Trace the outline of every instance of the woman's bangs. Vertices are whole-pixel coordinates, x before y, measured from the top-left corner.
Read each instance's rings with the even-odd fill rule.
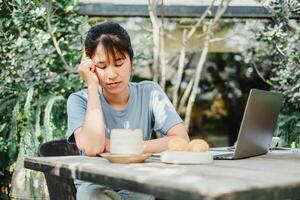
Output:
[[[101,44],[103,49],[105,52],[106,57],[107,57],[110,61],[111,55],[113,59],[111,60],[116,61],[115,60],[120,58],[120,57],[124,59],[125,57],[126,59],[125,50],[121,42],[118,38],[112,38],[111,36],[105,35],[107,36],[102,36],[100,40],[100,44]]]

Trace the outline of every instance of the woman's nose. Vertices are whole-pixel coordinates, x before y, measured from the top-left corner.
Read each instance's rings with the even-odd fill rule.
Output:
[[[113,79],[117,77],[118,74],[117,73],[115,69],[113,69],[115,68],[111,66],[107,68],[107,76],[109,79]]]

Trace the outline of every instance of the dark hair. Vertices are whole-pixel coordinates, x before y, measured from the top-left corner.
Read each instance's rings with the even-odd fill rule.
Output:
[[[128,53],[131,62],[132,64],[133,56],[133,52],[131,44],[130,38],[126,30],[118,24],[116,23],[110,22],[106,22],[93,26],[87,33],[87,35],[85,41],[85,51],[87,56],[91,58],[94,54],[99,43],[102,44],[105,50],[106,56],[112,55],[115,61],[116,55],[117,54],[121,54],[124,58],[125,56],[124,52]]]

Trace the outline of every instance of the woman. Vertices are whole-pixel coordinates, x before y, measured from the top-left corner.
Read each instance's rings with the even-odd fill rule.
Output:
[[[189,137],[180,117],[177,113],[169,100],[158,84],[150,81],[145,81],[138,83],[130,82],[133,57],[133,51],[128,33],[119,24],[107,22],[97,25],[93,27],[88,31],[85,42],[85,49],[86,57],[80,65],[78,70],[81,77],[87,85],[87,89],[71,94],[68,100],[68,125],[67,138],[69,142],[75,142],[78,148],[87,156],[95,156],[105,151],[109,152],[110,136],[110,130],[114,128],[138,128],[143,130],[143,153],[156,153],[161,152],[167,149],[167,143],[170,138],[179,137],[189,141]],[[113,190],[108,190],[99,185],[80,181],[76,181],[77,193],[77,199],[105,199],[112,195],[125,199],[153,199],[153,196],[121,190],[117,193],[113,194]],[[150,140],[152,131],[158,131],[162,133],[164,137]]]

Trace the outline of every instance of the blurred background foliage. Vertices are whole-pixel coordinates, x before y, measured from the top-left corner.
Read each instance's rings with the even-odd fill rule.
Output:
[[[243,52],[246,63],[247,62],[253,67],[262,80],[263,80],[269,85],[271,90],[283,93],[285,97],[280,117],[279,115],[278,126],[275,135],[281,137],[280,145],[287,147],[300,147],[300,25],[299,21],[291,20],[290,17],[293,14],[300,14],[300,2],[295,0],[282,1],[278,0],[265,1],[265,2],[273,14],[273,19],[267,23],[262,24],[259,26],[249,26],[249,30],[254,34],[249,44],[249,48]]]
[[[78,1],[42,1],[20,0],[5,1],[0,1],[1,5],[0,34],[0,54],[1,58],[0,65],[0,80],[1,84],[0,89],[0,161],[0,186],[2,195],[0,199],[5,197],[3,193],[8,193],[7,187],[10,183],[15,161],[18,155],[19,147],[24,145],[26,150],[25,155],[36,155],[38,144],[59,137],[64,137],[66,130],[66,100],[69,94],[80,89],[83,85],[76,73],[76,68],[81,59],[82,49],[83,34],[89,27],[87,17],[78,15],[76,12]]]
[[[25,155],[35,155],[39,144],[52,139],[64,137],[67,128],[66,103],[68,95],[83,88],[83,83],[75,71],[81,59],[84,35],[91,25],[103,20],[77,15],[78,1],[74,0],[47,1],[11,0],[0,0],[0,57],[0,122],[0,199],[6,199],[10,188],[11,178],[20,148],[24,147]],[[289,1],[271,0],[268,6],[274,14],[273,20],[253,23],[242,23],[250,37],[245,48],[238,53],[209,53],[204,72],[199,85],[202,92],[198,95],[193,110],[190,137],[199,137],[200,132],[207,135],[200,137],[220,137],[217,132],[227,134],[229,144],[233,144],[236,138],[247,95],[251,88],[257,88],[282,92],[285,96],[285,102],[278,123],[276,134],[281,137],[281,146],[294,146],[299,147],[300,142],[300,32],[299,22],[288,19],[292,12],[300,12],[296,5]],[[140,40],[133,44],[136,56],[134,61],[136,66],[148,65],[151,60],[151,33],[147,32]],[[194,52],[187,52],[187,77],[193,66]],[[180,19],[179,24],[188,24],[195,21],[190,19]],[[132,80],[142,80],[136,67],[136,74]],[[167,91],[172,85],[170,79],[167,83]],[[126,25],[126,20],[113,19]],[[138,20],[140,25],[145,22]],[[136,34],[132,39],[139,38]]]

